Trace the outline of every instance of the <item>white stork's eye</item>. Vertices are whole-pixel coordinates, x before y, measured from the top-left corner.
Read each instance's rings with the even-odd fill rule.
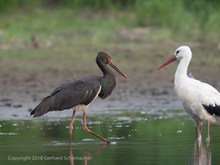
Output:
[[[177,54],[181,51],[179,50],[177,50],[176,53]]]

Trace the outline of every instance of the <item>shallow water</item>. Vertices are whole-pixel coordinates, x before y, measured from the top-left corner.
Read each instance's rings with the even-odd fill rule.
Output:
[[[219,152],[220,154],[220,141],[219,126],[211,126],[211,141],[209,149],[205,145],[206,127],[203,125],[203,143],[199,152],[195,140],[195,132],[193,122],[186,117],[165,118],[154,115],[129,116],[126,114],[122,115],[114,115],[110,117],[105,115],[88,117],[88,127],[95,132],[111,140],[112,144],[108,145],[91,135],[85,132],[81,128],[81,117],[77,118],[74,125],[73,144],[69,146],[68,137],[69,119],[64,119],[60,121],[50,121],[37,119],[22,121],[11,120],[4,121],[0,121],[0,160],[1,164],[71,164],[85,164],[104,165],[127,164],[131,165],[144,164],[167,164],[171,165],[190,164],[218,164],[220,161]]]

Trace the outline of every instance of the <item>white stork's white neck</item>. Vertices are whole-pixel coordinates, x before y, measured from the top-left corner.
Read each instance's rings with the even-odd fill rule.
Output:
[[[191,58],[191,56],[185,56],[181,58],[178,65],[175,75],[175,81],[177,81],[183,78],[188,78],[187,73],[188,68]]]

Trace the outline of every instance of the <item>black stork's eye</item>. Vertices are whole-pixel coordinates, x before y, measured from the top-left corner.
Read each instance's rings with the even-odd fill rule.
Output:
[[[111,57],[108,55],[106,55],[106,57],[107,63],[111,62]]]

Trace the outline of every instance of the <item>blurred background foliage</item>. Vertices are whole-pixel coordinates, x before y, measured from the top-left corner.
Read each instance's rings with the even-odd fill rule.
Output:
[[[146,52],[148,52],[148,59],[150,59],[147,68],[151,73],[156,63],[160,62],[163,55],[169,52],[168,47],[173,47],[173,49],[182,44],[190,45],[200,56],[199,60],[195,60],[196,65],[216,66],[220,67],[220,60],[217,55],[220,49],[220,1],[216,0],[155,0],[0,0],[0,64],[7,75],[11,67],[11,74],[13,70],[27,70],[35,72],[41,69],[42,71],[50,69],[55,70],[56,76],[59,75],[58,71],[65,70],[66,76],[71,72],[72,60],[79,61],[74,66],[74,70],[80,72],[91,71],[91,67],[87,67],[82,68],[81,63],[91,66],[94,61],[94,55],[101,49],[116,55],[122,66],[128,70],[146,69],[146,61],[139,59],[146,58]],[[33,63],[33,58],[41,63],[41,67]],[[58,59],[61,65],[55,65]],[[158,49],[158,42],[161,47]],[[132,65],[128,62],[132,60]],[[14,65],[10,65],[13,61]],[[94,72],[96,67],[94,64]],[[39,79],[44,79],[40,76]]]
[[[94,11],[112,10],[125,11],[133,13],[135,21],[134,24],[138,26],[145,26],[162,27],[166,29],[169,29],[175,32],[179,32],[185,35],[191,36],[191,33],[197,33],[199,30],[204,32],[202,33],[211,32],[220,32],[220,1],[216,0],[193,0],[195,1],[187,0],[169,0],[165,1],[161,0],[30,0],[0,0],[0,10],[2,13],[7,12],[11,12],[17,9],[38,8],[42,8],[46,9],[55,8],[66,7],[71,9],[76,10],[84,8],[89,8]],[[192,32],[188,32],[190,28]]]

